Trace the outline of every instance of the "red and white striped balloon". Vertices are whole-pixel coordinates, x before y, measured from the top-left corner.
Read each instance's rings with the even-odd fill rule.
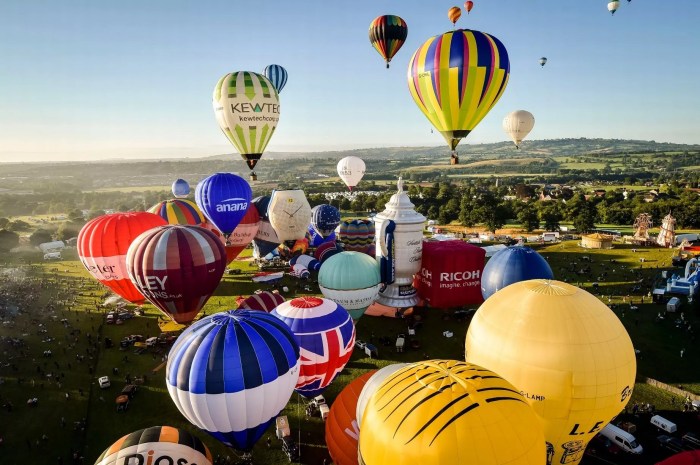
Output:
[[[226,267],[226,253],[223,245],[213,232],[201,227],[185,225],[170,225],[156,228],[142,234],[134,240],[127,253],[126,264],[128,273],[136,288],[152,303],[177,323],[186,324],[191,322],[217,288]]]

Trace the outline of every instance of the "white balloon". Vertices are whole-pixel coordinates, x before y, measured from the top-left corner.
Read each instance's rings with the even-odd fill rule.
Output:
[[[268,208],[268,215],[271,226],[274,228],[278,238],[281,242],[289,240],[296,240],[304,238],[311,223],[311,208],[308,202],[303,191],[299,189],[294,189],[290,190],[273,190]]]
[[[386,366],[380,369],[368,379],[359,396],[356,411],[356,415],[357,425],[360,426],[363,414],[372,396],[383,382],[392,375],[401,369],[409,365],[408,363],[398,363]]]
[[[529,133],[533,129],[535,122],[534,116],[526,110],[518,110],[510,113],[503,119],[503,128],[504,130],[514,142],[518,149],[522,141]]]
[[[337,167],[337,171],[340,177],[350,190],[354,187],[358,185],[365,173],[366,167],[364,161],[358,157],[353,156],[349,156],[339,160]]]

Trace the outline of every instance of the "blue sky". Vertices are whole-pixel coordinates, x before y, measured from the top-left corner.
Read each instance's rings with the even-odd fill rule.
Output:
[[[0,161],[15,161],[199,156],[234,152],[215,121],[211,103],[212,90],[219,77],[234,70],[261,71],[269,63],[279,63],[289,71],[289,81],[281,94],[281,121],[267,151],[292,151],[408,145],[435,146],[444,142],[411,100],[406,83],[406,66],[413,51],[429,37],[452,29],[445,12],[455,2],[438,0],[266,1],[122,0],[118,2],[87,0],[3,0],[0,4]],[[697,0],[662,1],[623,0],[614,18],[606,11],[607,0],[477,0],[470,16],[464,14],[457,26],[489,32],[504,43],[511,59],[511,80],[501,100],[462,144],[504,141],[501,120],[511,110],[525,109],[535,114],[536,124],[529,139],[572,137],[625,138],[700,144],[698,109],[700,105],[700,41],[697,34],[700,6]],[[367,39],[369,21],[382,13],[402,16],[409,25],[408,39],[388,70]],[[550,59],[543,69],[537,62],[541,55]]]

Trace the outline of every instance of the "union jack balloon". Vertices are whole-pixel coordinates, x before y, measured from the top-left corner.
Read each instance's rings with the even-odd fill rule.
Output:
[[[342,370],[351,357],[355,339],[355,327],[349,314],[343,307],[330,300],[316,297],[303,297],[284,302],[271,312],[289,326],[300,347],[301,359],[300,375],[295,390],[303,396],[311,398],[321,394]]]

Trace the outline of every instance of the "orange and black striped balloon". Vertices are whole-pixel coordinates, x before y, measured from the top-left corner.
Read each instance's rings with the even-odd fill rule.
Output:
[[[495,373],[479,366],[454,360],[430,360],[407,365],[386,378],[372,396],[364,412],[360,426],[359,463],[367,465],[442,465],[450,463],[488,465],[541,465],[546,463],[545,441],[540,422],[521,394],[515,387]]]
[[[175,464],[184,463],[194,465],[212,465],[212,456],[210,451],[199,438],[182,429],[166,426],[155,426],[133,432],[122,437],[103,452],[96,461],[94,465],[118,465],[134,463],[144,464],[148,463]]]
[[[403,45],[407,37],[408,28],[406,22],[398,16],[392,15],[384,15],[376,18],[372,21],[369,27],[369,39],[372,45],[385,60],[387,69],[389,64],[393,57]]]

